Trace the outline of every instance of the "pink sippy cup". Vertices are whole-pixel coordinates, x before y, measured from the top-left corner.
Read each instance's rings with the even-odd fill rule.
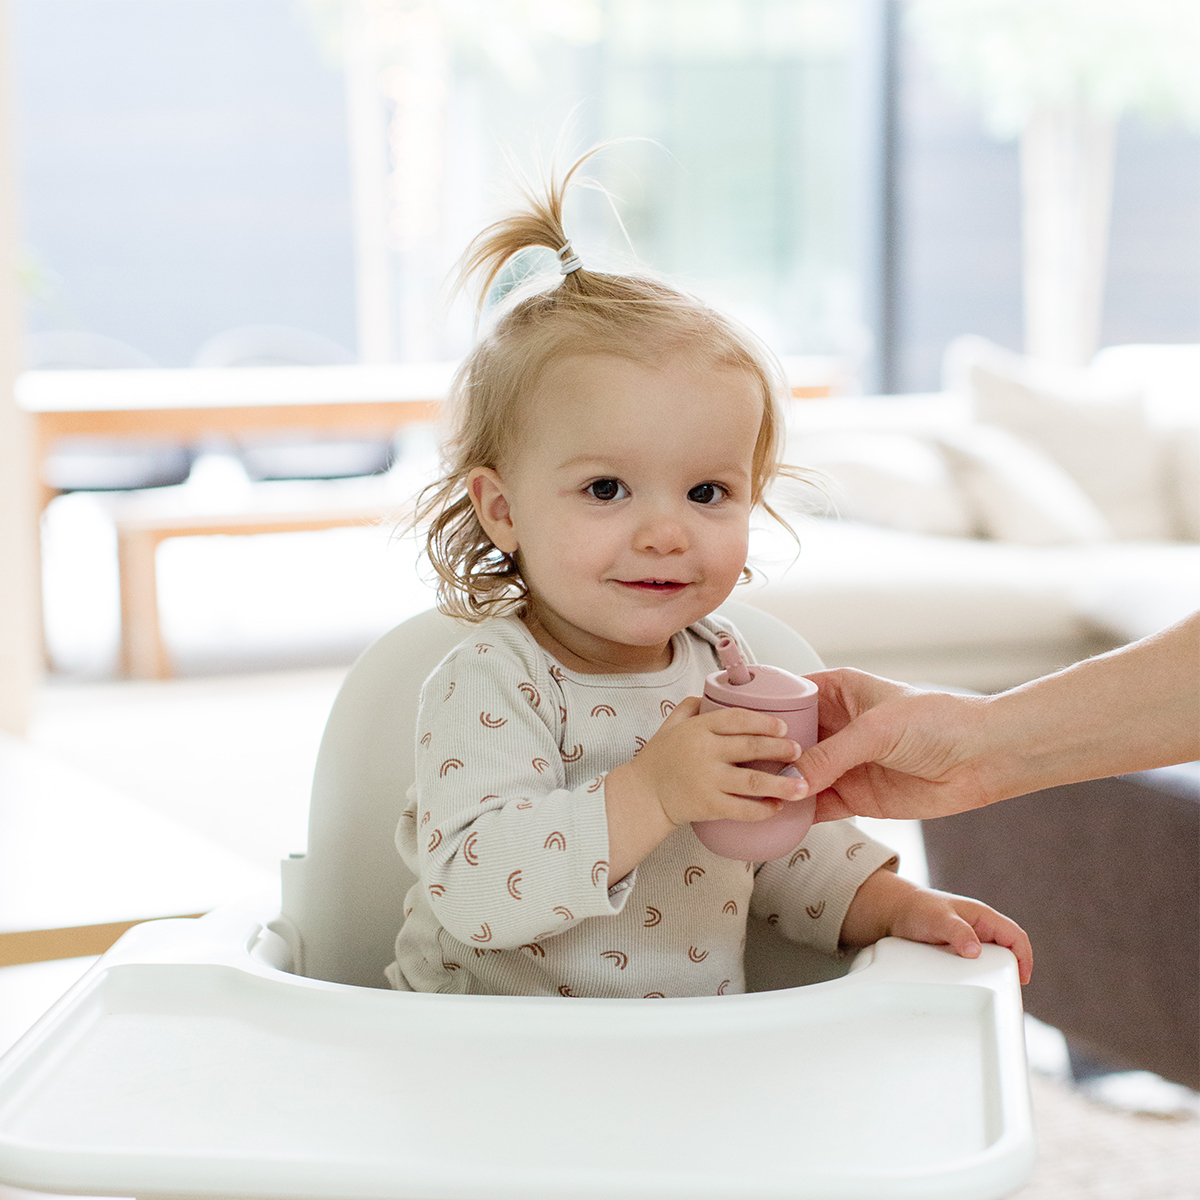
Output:
[[[700,710],[701,714],[722,707],[736,707],[771,713],[787,722],[787,736],[806,749],[818,741],[817,685],[780,668],[745,663],[732,636],[721,634],[717,641],[717,653],[723,669],[707,676]],[[815,813],[815,798],[809,796],[801,800],[784,802],[773,816],[759,822],[724,819],[692,823],[699,841],[714,853],[730,859],[760,862],[775,859],[793,850],[807,834]],[[764,760],[738,764],[767,772],[797,774],[794,767],[775,761]]]

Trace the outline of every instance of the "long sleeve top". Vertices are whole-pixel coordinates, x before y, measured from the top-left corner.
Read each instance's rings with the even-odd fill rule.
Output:
[[[747,913],[763,917],[792,939],[835,954],[844,915],[861,882],[896,856],[846,821],[817,824],[793,853],[763,865],[726,859],[709,852],[687,824],[676,829],[623,880],[609,877],[605,773],[635,756],[679,700],[702,692],[705,675],[719,668],[714,645],[719,630],[736,636],[748,661],[755,661],[730,624],[710,617],[674,635],[669,667],[645,674],[583,674],[566,669],[541,648],[516,617],[485,621],[432,672],[422,691],[417,726],[417,776],[397,831],[397,848],[419,881],[410,889],[388,981],[401,990],[466,993],[616,997],[657,997],[726,994],[744,991],[742,961]]]

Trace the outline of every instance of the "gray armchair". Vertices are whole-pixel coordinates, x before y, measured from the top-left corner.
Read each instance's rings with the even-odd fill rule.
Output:
[[[1027,1012],[1062,1030],[1072,1048],[1119,1069],[1143,1069],[1198,1090],[1200,1082],[1200,763],[1058,787],[923,825],[931,881],[934,887],[975,896],[1021,922],[1034,943],[1034,977],[1023,993]]]

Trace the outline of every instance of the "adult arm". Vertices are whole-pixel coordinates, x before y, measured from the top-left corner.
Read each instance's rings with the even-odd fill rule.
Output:
[[[853,670],[823,671],[810,676],[820,689],[822,740],[795,763],[817,798],[818,821],[855,815],[890,818],[929,818],[951,814],[1044,788],[1200,758],[1200,616],[1198,612],[1160,633],[994,696],[966,696],[922,691]]]

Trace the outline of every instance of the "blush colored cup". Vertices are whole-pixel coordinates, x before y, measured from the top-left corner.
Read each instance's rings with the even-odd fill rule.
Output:
[[[730,683],[728,670],[717,671],[707,676],[700,709],[701,714],[722,707],[736,707],[771,713],[787,722],[787,736],[806,750],[818,741],[817,685],[778,667],[749,664],[743,668],[750,676],[749,683]],[[783,856],[797,847],[809,831],[815,812],[815,797],[783,802],[775,814],[759,822],[724,819],[692,823],[696,835],[707,848],[723,857],[745,861],[764,862]],[[799,775],[793,766],[776,761],[764,760],[738,764],[771,773]]]

